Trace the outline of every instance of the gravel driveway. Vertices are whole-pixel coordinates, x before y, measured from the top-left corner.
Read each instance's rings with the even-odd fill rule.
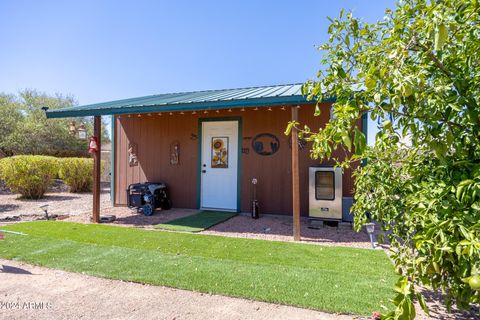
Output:
[[[205,294],[171,288],[96,278],[90,276],[33,266],[13,261],[0,259],[0,290],[0,319],[173,319],[203,319],[207,320],[220,319],[303,319],[348,320],[353,318],[345,315],[336,315],[298,308],[214,295]]]

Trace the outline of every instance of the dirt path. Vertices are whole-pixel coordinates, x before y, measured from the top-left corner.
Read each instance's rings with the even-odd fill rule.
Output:
[[[353,318],[345,315],[335,315],[304,309],[214,295],[203,294],[184,290],[104,279],[35,266],[13,261],[0,259],[0,315],[0,319],[177,319],[281,319],[336,319],[345,320]]]

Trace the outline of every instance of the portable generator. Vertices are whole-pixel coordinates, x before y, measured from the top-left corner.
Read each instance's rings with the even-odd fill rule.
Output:
[[[138,212],[142,212],[146,216],[151,216],[157,208],[161,208],[163,210],[167,210],[172,207],[172,203],[170,199],[167,186],[163,183],[146,182],[144,183],[137,183],[129,185],[127,189],[127,206],[130,208],[136,208]]]

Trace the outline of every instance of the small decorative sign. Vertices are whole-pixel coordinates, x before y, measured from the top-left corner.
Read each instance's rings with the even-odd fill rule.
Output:
[[[269,133],[262,133],[255,136],[252,141],[252,147],[255,152],[260,155],[265,156],[269,156],[274,154],[278,151],[280,146],[280,142],[278,138],[274,135]]]
[[[130,167],[136,166],[138,165],[137,150],[137,144],[132,142],[128,144],[128,162]]]
[[[175,141],[171,143],[170,148],[170,164],[173,165],[179,165],[179,142],[177,141]]]
[[[212,137],[211,154],[211,168],[228,168],[228,158],[229,138],[227,137]]]

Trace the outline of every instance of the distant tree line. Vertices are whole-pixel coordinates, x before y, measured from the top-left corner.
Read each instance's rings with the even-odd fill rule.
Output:
[[[72,135],[69,130],[69,125],[72,120],[78,125],[83,122],[86,128],[88,137],[93,131],[92,118],[81,118],[47,119],[42,107],[47,107],[51,110],[74,106],[78,104],[73,96],[64,96],[60,94],[52,96],[33,90],[20,91],[18,95],[10,94],[0,94],[0,157],[10,156],[22,154],[47,155],[61,157],[83,157],[88,156],[88,141],[79,139],[76,135]],[[105,130],[103,130],[102,142],[110,141]]]

